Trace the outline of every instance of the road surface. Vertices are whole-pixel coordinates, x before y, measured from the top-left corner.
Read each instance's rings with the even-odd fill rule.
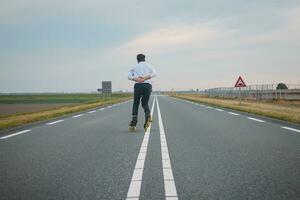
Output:
[[[177,199],[187,200],[194,199],[290,199],[300,199],[300,126],[266,118],[190,102],[165,96],[152,96],[150,103],[154,119],[150,129],[145,133],[142,128],[143,120],[143,114],[140,108],[138,131],[133,133],[127,131],[127,126],[130,119],[131,101],[100,109],[93,110],[71,116],[50,121],[5,134],[0,136],[0,199],[22,199],[27,200],[44,199],[68,199],[72,200],[97,199],[129,200],[140,199],[144,200]]]

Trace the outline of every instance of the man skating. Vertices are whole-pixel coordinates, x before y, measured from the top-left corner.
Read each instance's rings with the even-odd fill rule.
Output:
[[[145,62],[145,55],[143,54],[138,54],[137,57],[137,63],[134,68],[129,71],[128,75],[128,79],[133,81],[135,82],[134,87],[134,98],[132,112],[132,120],[130,121],[129,128],[130,131],[135,131],[138,117],[138,110],[140,102],[141,101],[145,114],[145,120],[144,129],[147,130],[151,121],[152,121],[150,113],[149,105],[148,105],[152,90],[152,86],[149,80],[153,78],[157,75],[153,67],[149,64]]]

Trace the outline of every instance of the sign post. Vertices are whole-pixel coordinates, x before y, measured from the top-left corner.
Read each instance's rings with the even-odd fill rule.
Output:
[[[102,91],[101,89],[102,93],[102,97],[104,97],[104,100],[107,95],[110,99],[111,96],[112,90],[112,82],[110,81],[102,81]]]
[[[235,87],[238,87],[239,89],[239,103],[241,106],[241,89],[242,87],[246,87],[246,85],[241,76],[240,75],[235,85]]]
[[[241,105],[241,87],[239,87],[239,105]]]

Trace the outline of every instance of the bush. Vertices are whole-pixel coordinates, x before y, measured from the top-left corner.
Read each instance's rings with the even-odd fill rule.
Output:
[[[276,88],[277,90],[280,89],[288,89],[287,85],[283,83],[279,83]]]

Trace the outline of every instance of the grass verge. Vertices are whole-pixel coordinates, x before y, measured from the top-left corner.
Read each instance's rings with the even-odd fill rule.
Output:
[[[8,115],[10,116],[0,118],[0,130],[6,129],[14,127],[32,123],[35,122],[49,119],[69,114],[86,110],[98,107],[102,107],[120,102],[131,99],[131,95],[125,95],[118,97],[105,100],[87,103],[74,105],[65,106],[55,109],[42,111],[38,112],[24,114]]]
[[[170,94],[174,97],[193,101],[222,107],[236,110],[265,116],[277,119],[286,121],[300,124],[300,105],[291,105],[265,102],[243,101],[241,105],[240,105],[238,100],[229,99],[211,98],[203,95],[195,94]]]

